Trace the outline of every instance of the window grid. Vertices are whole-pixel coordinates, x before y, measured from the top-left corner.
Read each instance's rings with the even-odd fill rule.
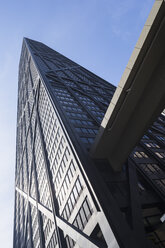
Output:
[[[65,197],[65,196],[67,192],[70,188],[70,185],[72,181],[73,176],[74,178],[74,173],[76,169],[74,165],[73,161],[71,161],[70,165],[67,171],[63,181],[61,179],[62,184],[57,196],[57,201],[58,199],[59,206],[61,206],[63,201],[64,201]],[[58,184],[60,184],[60,178],[57,177],[56,182],[55,180],[55,185],[58,190]]]
[[[76,216],[74,222],[73,220],[73,225],[77,227],[78,229],[83,230],[88,222],[90,218],[92,215],[93,211],[88,199],[88,197],[86,197],[82,205],[79,210],[77,215]]]
[[[78,177],[72,189],[71,193],[68,198],[67,203],[66,203],[63,211],[61,215],[64,219],[68,220],[70,217],[79,198],[83,188],[81,183],[79,177]]]

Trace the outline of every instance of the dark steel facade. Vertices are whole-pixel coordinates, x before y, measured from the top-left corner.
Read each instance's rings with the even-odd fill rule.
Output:
[[[90,155],[90,148],[95,138],[106,110],[115,91],[115,87],[67,58],[41,43],[24,38],[19,69],[17,128],[16,167],[15,176],[15,202],[13,247],[46,247],[50,248],[57,247],[92,247],[132,247],[165,247],[165,228],[163,222],[165,191],[165,118],[162,114],[143,137],[124,165],[122,172],[114,172],[107,160],[93,160]]]

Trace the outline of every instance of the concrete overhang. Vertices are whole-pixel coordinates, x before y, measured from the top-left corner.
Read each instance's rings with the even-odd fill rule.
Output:
[[[99,131],[91,150],[91,156],[97,159],[103,158],[107,158],[110,164],[115,171],[120,171],[127,158],[144,133],[163,110],[165,106],[165,2],[162,0],[156,0],[151,11],[131,56],[117,88],[101,124]]]

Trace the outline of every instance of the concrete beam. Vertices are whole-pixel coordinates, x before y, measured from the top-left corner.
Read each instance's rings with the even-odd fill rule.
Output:
[[[108,108],[91,151],[91,155],[95,158],[107,158],[110,164],[115,171],[121,170],[124,163],[135,146],[139,141],[145,132],[163,110],[165,106],[165,17],[165,2],[162,0],[156,0],[145,24],[139,39],[137,42],[129,61],[123,74],[119,84]]]

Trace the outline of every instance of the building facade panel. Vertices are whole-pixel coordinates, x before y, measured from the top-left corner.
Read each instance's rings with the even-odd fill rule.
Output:
[[[155,247],[164,247],[163,230],[163,224],[160,220],[164,213],[165,175],[164,169],[165,147],[165,118],[162,114],[146,133],[123,166],[122,172],[115,174],[107,160],[95,160],[91,157],[89,152],[111,99],[115,91],[115,87],[72,61],[41,43],[24,38],[20,60],[18,92],[17,137],[15,178],[16,182],[15,201],[14,234],[14,247],[83,247]]]

